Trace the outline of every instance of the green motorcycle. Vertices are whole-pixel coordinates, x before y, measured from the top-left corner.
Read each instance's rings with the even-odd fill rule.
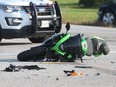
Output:
[[[52,61],[67,62],[73,62],[78,59],[80,59],[82,63],[83,61],[82,57],[86,55],[87,56],[91,56],[93,55],[97,57],[103,54],[106,55],[109,53],[109,48],[105,40],[99,37],[93,36],[95,37],[89,38],[91,37],[83,37],[83,33],[82,35],[80,34],[74,35],[76,36],[72,36],[70,35],[72,34],[68,33],[68,30],[70,29],[70,25],[68,21],[66,25],[67,26],[65,26],[67,30],[66,33],[58,34],[56,34],[46,40],[42,43],[42,45],[35,47],[33,47],[28,50],[22,52],[18,54],[17,59],[20,61],[31,61],[29,60],[38,61],[36,60],[43,61],[49,61],[50,63],[50,61],[54,62]]]

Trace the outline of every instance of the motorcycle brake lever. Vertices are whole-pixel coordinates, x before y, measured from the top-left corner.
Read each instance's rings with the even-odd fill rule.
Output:
[[[85,34],[81,34],[80,38],[81,36],[81,39],[84,35]]]

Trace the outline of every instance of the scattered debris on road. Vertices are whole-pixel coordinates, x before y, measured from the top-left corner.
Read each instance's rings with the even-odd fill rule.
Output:
[[[76,66],[73,68],[92,68],[92,66]]]
[[[47,68],[43,68],[36,66],[38,65],[32,65],[26,66],[28,65],[24,66],[18,66],[11,64],[10,64],[8,68],[7,66],[5,70],[2,71],[11,72],[17,72],[21,70],[22,69],[26,69],[30,70],[34,69],[35,70],[45,69]]]
[[[75,70],[70,71],[64,70],[64,73],[68,76],[83,76],[85,74],[82,72],[75,72]]]
[[[100,74],[101,73],[97,73],[96,75],[95,73],[95,76],[99,76]]]
[[[18,68],[14,65],[10,64],[8,68],[7,66],[5,70],[2,71],[11,72],[16,72],[20,71],[20,68]]]
[[[116,63],[112,61],[111,61],[111,63]]]
[[[56,78],[56,80],[59,80],[59,78]]]
[[[70,73],[74,73],[76,71],[74,70],[71,71],[65,70],[64,71],[65,74]]]

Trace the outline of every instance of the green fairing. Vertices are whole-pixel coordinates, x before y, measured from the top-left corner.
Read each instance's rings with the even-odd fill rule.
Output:
[[[64,42],[69,39],[71,35],[70,34],[66,34],[55,46],[51,48],[51,49],[64,56],[66,53],[66,52],[61,51],[59,48],[60,45]],[[71,55],[69,55],[68,58],[71,58]]]
[[[103,54],[101,53],[97,53],[93,55],[96,57],[101,56]]]
[[[85,39],[86,38],[82,38],[81,40],[82,50],[84,55],[86,55],[88,47],[87,43]]]

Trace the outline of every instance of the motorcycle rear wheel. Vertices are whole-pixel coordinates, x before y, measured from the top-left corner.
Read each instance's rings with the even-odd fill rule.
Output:
[[[35,49],[34,48],[32,49],[27,50],[22,52],[18,54],[17,59],[20,61],[29,61],[33,60],[34,61],[43,59],[46,53],[46,48],[44,47],[39,47]]]

